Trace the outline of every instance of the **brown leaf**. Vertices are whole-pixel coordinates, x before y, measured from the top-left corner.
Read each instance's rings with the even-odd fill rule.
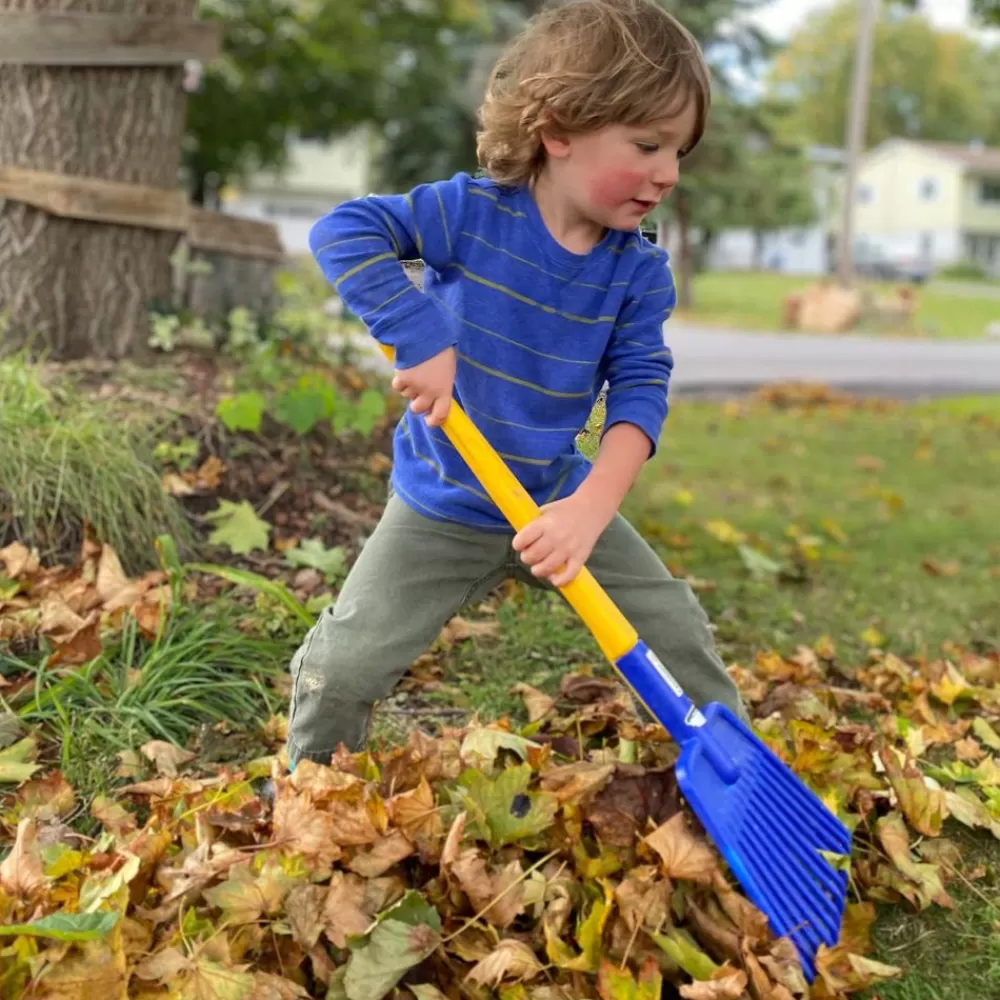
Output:
[[[720,871],[714,881],[716,897],[722,910],[737,928],[741,936],[756,945],[770,938],[770,927],[766,916],[749,900],[730,886]]]
[[[469,973],[467,978],[481,985],[497,987],[504,980],[519,982],[531,980],[543,972],[543,967],[534,952],[523,942],[510,939],[501,941],[491,954],[477,963]]]
[[[194,495],[196,491],[194,487],[181,475],[172,471],[166,471],[161,476],[161,484],[165,492],[174,497],[182,497]]]
[[[670,902],[672,887],[670,881],[660,878],[658,868],[651,865],[644,865],[632,869],[615,889],[615,900],[622,918],[630,932],[643,925],[655,928],[670,921]]]
[[[591,796],[605,786],[616,770],[615,764],[585,761],[553,768],[544,773],[541,780],[541,787],[552,793],[560,804],[571,803],[578,804],[585,798]]]
[[[256,970],[253,975],[253,985],[245,1000],[301,1000],[309,997],[309,993],[301,986],[291,980],[281,976]]]
[[[182,972],[189,969],[191,965],[190,960],[179,947],[169,946],[153,953],[136,965],[134,972],[137,977],[144,980],[155,981],[165,984],[169,981],[174,979]]]
[[[16,899],[24,899],[46,883],[38,841],[38,827],[34,819],[26,818],[19,821],[12,850],[0,865],[0,887]]]
[[[499,632],[500,625],[497,620],[474,621],[456,615],[445,625],[440,634],[440,640],[444,645],[449,647],[471,638],[479,638],[493,636]]]
[[[329,813],[319,811],[306,795],[296,795],[290,791],[278,795],[275,802],[272,823],[273,838],[289,853],[300,853],[308,860],[323,868],[328,867],[342,855],[335,836],[334,819]]]
[[[718,869],[716,856],[705,840],[692,834],[688,829],[684,813],[679,813],[645,838],[644,842],[661,856],[663,872],[671,878],[711,884]]]
[[[444,826],[441,813],[437,806],[433,789],[425,777],[421,776],[420,782],[417,787],[394,797],[385,804],[390,820],[415,843],[423,858],[427,860],[434,858],[444,835]]]
[[[544,692],[526,683],[518,683],[511,690],[513,694],[518,694],[522,697],[528,714],[529,722],[533,723],[539,721],[548,715],[554,707],[556,701]]]
[[[688,1000],[740,1000],[748,983],[748,976],[741,970],[723,967],[717,970],[713,975],[712,979],[679,986],[680,996]]]
[[[476,848],[470,848],[464,852],[447,869],[468,897],[477,913],[485,911],[483,915],[493,924],[502,928],[506,927],[524,911],[524,892],[523,883],[516,884],[522,875],[521,865],[514,860],[498,874],[491,874],[484,858]]]
[[[126,577],[117,554],[111,546],[103,544],[97,572],[96,587],[98,595],[105,607],[109,611],[128,606],[138,598],[137,586]]]
[[[393,866],[414,853],[414,845],[401,830],[394,830],[386,836],[380,838],[367,852],[355,856],[347,865],[350,870],[366,878],[374,878],[382,875]]]
[[[585,809],[585,818],[593,827],[602,842],[610,846],[631,847],[650,821],[660,825],[681,809],[680,795],[673,769],[655,770],[619,765],[614,776]]]
[[[159,773],[171,778],[177,777],[179,767],[195,759],[196,754],[185,750],[163,740],[151,740],[139,748],[141,753],[154,763]]]
[[[615,682],[608,679],[596,677],[587,674],[578,673],[564,675],[560,685],[560,692],[563,697],[571,701],[588,704],[598,702],[615,697],[619,691],[619,687]]]
[[[6,576],[13,580],[17,580],[22,576],[31,576],[39,571],[39,562],[37,558],[26,546],[19,542],[15,542],[5,547],[0,549],[0,561],[4,566]]]
[[[72,665],[86,663],[98,656],[103,651],[99,636],[99,617],[96,613],[85,619],[74,612],[60,597],[49,597],[42,601],[41,610],[40,632],[51,640],[56,649],[49,664],[63,663]]]
[[[954,560],[950,560],[943,564],[932,557],[922,559],[921,566],[929,575],[951,577],[956,576],[960,570],[960,566],[958,562]]]
[[[19,787],[18,794],[21,809],[20,818],[31,818],[43,823],[63,817],[73,810],[75,803],[75,794],[71,786],[59,770],[55,770],[39,778],[32,779]]]
[[[300,884],[291,889],[284,901],[284,908],[295,942],[306,951],[312,950],[325,926],[324,910],[329,891],[325,886],[309,884]]]
[[[985,752],[977,741],[971,737],[966,737],[954,744],[955,753],[959,760],[975,763],[979,761],[985,756]]]
[[[855,464],[858,469],[871,472],[878,472],[883,470],[885,465],[884,461],[878,457],[865,455],[856,456]]]
[[[331,880],[323,912],[324,930],[331,942],[339,948],[347,948],[347,937],[364,933],[371,922],[371,917],[364,907],[366,896],[366,884],[364,879],[359,876],[336,871]]]

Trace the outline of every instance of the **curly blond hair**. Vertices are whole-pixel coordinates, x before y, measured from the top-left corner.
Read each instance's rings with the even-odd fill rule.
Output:
[[[588,133],[612,124],[644,126],[684,109],[689,101],[694,101],[698,119],[692,149],[704,132],[711,99],[710,75],[696,39],[671,15],[652,0],[571,0],[537,15],[503,53],[493,68],[478,117],[477,150],[480,166],[498,183],[517,185],[532,181],[544,162],[542,130],[564,135]]]

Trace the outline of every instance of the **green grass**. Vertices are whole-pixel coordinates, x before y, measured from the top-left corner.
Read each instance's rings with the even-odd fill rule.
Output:
[[[886,409],[817,408],[813,411],[676,401],[660,450],[627,501],[626,511],[675,571],[693,577],[726,661],[750,664],[757,651],[776,648],[788,654],[827,635],[838,645],[838,663],[863,663],[869,645],[861,634],[873,625],[898,654],[935,653],[948,641],[993,650],[1000,644],[1000,397],[972,397]],[[559,597],[529,589],[519,600],[501,604],[497,638],[460,644],[446,656],[445,683],[459,688],[437,694],[449,704],[479,710],[484,720],[507,714],[522,722],[525,714],[512,686],[523,681],[555,694],[565,671],[587,664],[606,669],[594,643]],[[906,978],[876,991],[881,1000],[969,1000],[1000,995],[1000,949],[994,924],[1000,916],[1000,903],[988,880],[971,891],[952,885],[958,909],[913,915],[898,907],[887,907],[876,928],[877,958],[908,969]],[[784,575],[754,578],[735,544],[718,540],[706,526],[720,521],[745,534],[745,543],[784,567]],[[968,836],[965,857],[974,849],[986,865],[1000,868],[1000,842]],[[932,576],[921,564],[931,558],[947,573]]]
[[[282,699],[271,682],[285,674],[292,649],[287,640],[252,634],[240,626],[247,610],[222,601],[207,607],[183,606],[167,620],[158,638],[148,641],[128,617],[120,634],[107,643],[101,656],[80,667],[48,669],[44,660],[34,667],[36,681],[12,707],[24,724],[40,734],[49,746],[58,748],[60,768],[83,801],[114,785],[119,752],[136,749],[149,740],[162,740],[184,747],[198,728],[224,722],[247,733],[282,709]],[[30,666],[0,657],[0,667],[13,673]]]
[[[152,427],[91,403],[66,385],[44,384],[39,369],[16,357],[0,361],[0,547],[16,540],[38,548],[43,561],[70,560],[78,554],[84,523],[89,523],[98,539],[111,545],[118,553],[127,572],[135,573],[155,565],[154,540],[159,533],[171,533],[184,553],[193,554],[194,534],[178,504],[161,487],[159,467],[152,454],[156,442]]]
[[[708,324],[764,331],[782,330],[783,299],[790,293],[807,287],[814,278],[771,273],[729,272],[706,272],[698,275],[694,283],[695,307],[686,317]],[[915,322],[915,333],[944,338],[981,338],[988,324],[1000,321],[1000,298],[985,292],[981,297],[965,292],[958,294],[931,285],[918,288],[920,303]],[[883,294],[893,286],[881,284],[874,287]]]

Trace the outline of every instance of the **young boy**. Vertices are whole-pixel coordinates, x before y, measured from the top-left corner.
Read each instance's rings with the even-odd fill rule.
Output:
[[[334,606],[325,611],[291,661],[293,685],[288,746],[290,765],[305,757],[326,764],[341,742],[353,751],[363,745],[373,704],[385,697],[452,615],[511,576],[549,587],[568,583],[585,564],[697,704],[719,700],[745,717],[739,696],[714,648],[706,616],[686,582],[678,581],[617,510],[641,468],[654,452],[667,412],[667,388],[673,362],[662,331],[676,301],[666,253],[640,237],[638,224],[677,184],[679,160],[700,141],[710,104],[710,79],[697,45],[683,27],[652,0],[573,0],[534,19],[495,65],[481,112],[478,153],[486,178],[459,174],[447,181],[419,186],[405,196],[370,196],[343,204],[313,226],[310,248],[336,290],[377,339],[395,350],[394,388],[411,402],[395,433],[391,496],[380,523],[362,550]],[[544,511],[516,536],[440,429],[453,393]],[[592,466],[574,444],[604,384],[608,383],[606,428]],[[400,261],[420,258],[426,266],[423,291],[412,285]]]

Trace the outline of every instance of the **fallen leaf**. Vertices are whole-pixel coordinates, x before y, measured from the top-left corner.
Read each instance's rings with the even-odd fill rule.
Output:
[[[178,776],[178,768],[196,758],[196,754],[178,747],[163,740],[151,740],[139,748],[141,753],[154,763],[159,773],[172,778]]]
[[[438,639],[446,646],[450,647],[468,639],[488,637],[494,636],[499,632],[500,624],[498,620],[490,620],[474,621],[455,615],[443,628]]]
[[[645,838],[644,842],[661,857],[663,871],[668,877],[711,884],[715,876],[718,866],[715,854],[706,842],[689,831],[685,814],[678,813]]]
[[[748,983],[748,977],[742,970],[721,968],[714,974],[712,979],[683,985],[678,989],[683,1000],[740,1000]]]
[[[32,819],[22,819],[18,824],[13,847],[5,859],[0,865],[0,885],[8,894],[16,899],[25,899],[45,884],[44,870],[39,848],[37,823]]]
[[[520,941],[508,939],[501,941],[491,954],[477,963],[469,973],[467,978],[481,985],[496,987],[504,980],[516,982],[530,981],[542,973],[543,967],[534,952],[527,945]]]
[[[540,690],[525,683],[519,683],[512,688],[512,693],[520,695],[524,701],[530,723],[534,723],[546,717],[553,709],[555,705],[555,700]]]

